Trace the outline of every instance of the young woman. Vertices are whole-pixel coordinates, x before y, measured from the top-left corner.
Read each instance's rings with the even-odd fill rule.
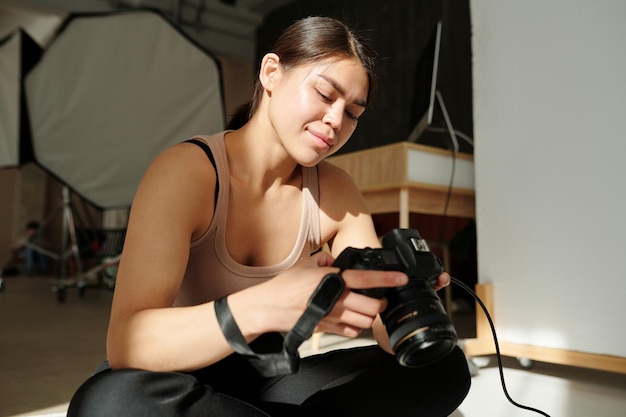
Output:
[[[408,277],[400,272],[346,270],[341,274],[346,287],[330,312],[318,324],[316,330],[355,338],[363,329],[372,328],[380,346],[370,346],[303,358],[298,373],[270,378],[261,376],[243,356],[236,354],[221,329],[214,301],[225,300],[238,330],[256,351],[277,351],[282,345],[281,335],[292,330],[324,276],[338,271],[332,260],[346,247],[379,247],[379,241],[363,199],[349,175],[323,160],[341,148],[353,133],[372,96],[376,81],[374,56],[362,39],[338,19],[311,17],[296,22],[283,33],[270,53],[263,57],[247,123],[241,127],[173,146],[160,155],[148,169],[135,196],[118,274],[107,339],[108,363],[81,387],[72,400],[68,416],[347,416],[446,416],[460,404],[470,387],[465,357],[458,349],[437,364],[421,368],[405,368],[397,364],[378,316],[387,303],[350,290],[406,285]],[[438,288],[450,283],[446,272],[439,277]],[[317,251],[327,243],[333,255]]]

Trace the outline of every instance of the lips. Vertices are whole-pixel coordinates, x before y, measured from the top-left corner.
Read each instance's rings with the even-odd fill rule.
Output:
[[[327,149],[333,146],[335,141],[331,138],[325,135],[310,130],[308,131],[314,139],[316,143],[320,149]]]

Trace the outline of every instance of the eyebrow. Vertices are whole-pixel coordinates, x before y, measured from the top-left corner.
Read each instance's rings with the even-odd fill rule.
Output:
[[[318,78],[319,77],[325,80],[333,86],[341,95],[345,95],[345,89],[334,79],[323,74],[318,74]],[[362,100],[356,100],[354,103],[364,108],[368,107],[366,101]]]

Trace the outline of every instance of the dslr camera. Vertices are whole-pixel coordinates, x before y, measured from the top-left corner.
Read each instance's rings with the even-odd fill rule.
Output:
[[[430,251],[426,242],[415,229],[404,229],[396,228],[385,235],[382,240],[383,248],[371,248],[357,249],[349,247],[343,250],[332,265],[341,269],[382,270],[393,270],[407,273],[410,283],[401,287],[362,289],[353,291],[377,298],[385,297],[388,302],[387,308],[380,314],[387,331],[391,345],[399,363],[407,367],[421,367],[437,361],[453,351],[457,342],[457,334],[437,294],[432,287],[436,284],[438,276],[444,271],[441,260]]]

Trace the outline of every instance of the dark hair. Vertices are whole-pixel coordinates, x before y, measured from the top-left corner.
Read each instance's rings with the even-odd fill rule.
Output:
[[[312,16],[297,21],[288,27],[277,40],[271,51],[280,57],[280,62],[285,70],[289,70],[297,66],[333,57],[346,58],[354,57],[359,60],[368,76],[369,84],[367,102],[371,101],[377,86],[378,76],[376,63],[377,55],[370,47],[364,37],[354,31],[346,24],[334,18],[316,16]],[[246,120],[253,116],[258,108],[264,89],[257,78],[251,102],[241,107],[239,112],[247,112]],[[229,124],[231,128],[241,127],[242,123],[242,114],[235,114]]]
[[[250,110],[252,102],[251,101],[239,106],[231,116],[225,128],[227,130],[236,130],[240,128],[247,123],[251,115]]]

